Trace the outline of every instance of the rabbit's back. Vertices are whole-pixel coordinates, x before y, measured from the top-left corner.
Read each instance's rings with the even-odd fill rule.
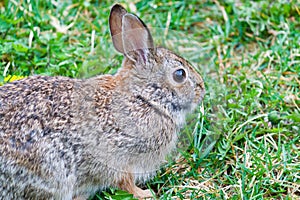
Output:
[[[71,96],[74,86],[74,81],[71,79],[63,77],[49,77],[30,77],[22,80],[7,84],[1,87],[0,88],[0,115],[1,119],[0,124],[0,133],[17,135],[22,129],[22,136],[27,131],[32,132],[31,135],[36,130],[43,129],[45,133],[50,132],[50,129],[61,129],[67,117],[71,104]]]
[[[103,133],[108,134],[113,128],[109,122],[110,115],[111,92],[116,85],[109,74],[94,78],[85,80],[73,79],[65,77],[52,77],[36,76],[6,84],[0,88],[0,198],[17,199],[23,198],[28,199],[70,199],[77,193],[84,194],[97,190],[101,184],[105,184],[108,172],[104,172],[101,160],[107,153],[95,148],[101,140]],[[94,180],[99,184],[95,185],[88,182],[94,178],[94,170],[104,173],[104,178]]]
[[[67,187],[69,181],[75,178],[69,173],[73,170],[71,165],[75,157],[72,145],[63,141],[70,137],[72,123],[70,120],[71,114],[70,109],[72,105],[72,94],[77,83],[72,79],[61,77],[50,77],[36,76],[4,85],[0,89],[0,180],[0,197],[10,199],[23,197],[26,199],[52,199],[56,189],[60,188],[57,198],[61,198],[64,194],[60,191],[65,191],[64,186],[54,179],[58,178],[65,181]]]

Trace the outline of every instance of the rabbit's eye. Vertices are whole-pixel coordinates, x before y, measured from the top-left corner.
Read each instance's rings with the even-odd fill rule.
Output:
[[[181,83],[185,81],[186,77],[186,73],[184,69],[177,69],[177,70],[173,72],[173,78],[177,83]]]

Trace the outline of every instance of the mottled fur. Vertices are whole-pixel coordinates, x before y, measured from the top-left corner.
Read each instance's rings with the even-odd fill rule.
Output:
[[[129,191],[139,198],[150,196],[149,191],[145,191],[135,186],[135,182],[148,180],[155,172],[166,156],[175,146],[177,138],[176,134],[184,123],[186,114],[192,111],[202,99],[204,95],[204,85],[202,79],[187,61],[168,50],[161,48],[152,48],[151,41],[145,45],[150,49],[143,47],[143,51],[133,50],[122,52],[123,45],[128,45],[115,40],[115,32],[111,29],[115,48],[125,55],[122,67],[116,75],[104,75],[89,79],[83,80],[60,77],[32,76],[19,81],[6,84],[0,88],[0,199],[58,199],[87,198],[98,190],[110,186],[117,187]],[[183,83],[176,83],[172,76],[174,69],[183,68],[188,76]],[[115,4],[114,8],[121,18],[127,13],[121,6]],[[141,22],[137,17],[137,21],[129,14],[131,26],[141,26]],[[122,39],[130,40],[129,36],[123,34]],[[144,32],[146,36],[151,37],[150,33]],[[110,23],[114,26],[114,18]]]

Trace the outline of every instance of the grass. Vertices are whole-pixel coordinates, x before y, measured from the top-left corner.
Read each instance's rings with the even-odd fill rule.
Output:
[[[189,60],[202,75],[206,83],[207,93],[202,108],[189,118],[187,125],[181,133],[185,135],[193,133],[191,145],[175,159],[164,166],[155,178],[146,184],[158,194],[161,199],[300,199],[300,40],[300,3],[296,1],[198,1],[142,1],[136,0],[131,3],[121,1],[124,6],[141,17],[154,31],[154,40],[172,49]],[[16,78],[34,74],[59,75],[83,78],[103,73],[114,73],[120,65],[122,56],[113,51],[108,28],[108,14],[112,3],[108,1],[44,1],[22,1],[12,0],[0,2],[0,82],[5,82],[11,77]],[[112,189],[95,196],[94,199],[131,199],[131,195]]]

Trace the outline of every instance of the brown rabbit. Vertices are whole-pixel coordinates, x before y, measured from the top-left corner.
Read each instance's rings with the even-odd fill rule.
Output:
[[[124,55],[123,65],[116,75],[104,75],[84,80],[61,77],[34,76],[0,86],[0,199],[86,199],[97,191],[109,187],[117,187],[132,193],[135,197],[142,198],[153,196],[149,190],[143,190],[136,186],[135,182],[143,182],[151,177],[167,155],[175,146],[178,132],[185,121],[185,116],[192,111],[201,101],[205,92],[203,80],[186,60],[164,48],[155,48],[151,35],[145,24],[136,16],[129,13],[120,5],[114,5],[111,11],[109,21],[112,40],[116,49]]]

